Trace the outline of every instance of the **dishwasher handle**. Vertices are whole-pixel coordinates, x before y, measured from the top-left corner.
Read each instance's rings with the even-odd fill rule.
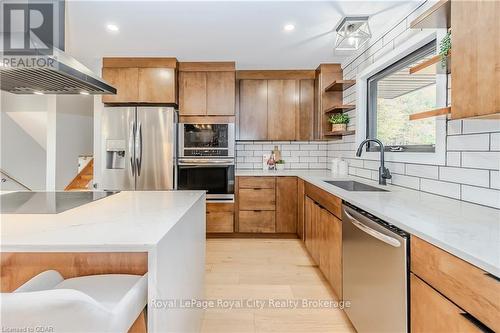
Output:
[[[392,237],[386,235],[367,226],[362,223],[356,219],[344,209],[344,212],[352,224],[362,231],[368,234],[373,237],[378,239],[383,242],[394,247],[400,247],[402,243],[398,240]]]

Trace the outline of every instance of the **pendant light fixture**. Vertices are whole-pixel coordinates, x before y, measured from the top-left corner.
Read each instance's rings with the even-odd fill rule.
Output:
[[[368,22],[368,16],[364,16],[362,17],[344,17],[342,21],[339,24],[336,29],[337,35],[335,46],[335,50],[356,50],[360,48],[364,43],[370,39],[372,35]]]

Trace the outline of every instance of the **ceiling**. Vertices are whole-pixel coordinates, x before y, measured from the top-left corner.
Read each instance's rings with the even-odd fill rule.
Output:
[[[335,28],[343,16],[370,16],[369,22],[374,38],[393,25],[419,5],[422,1],[332,1],[328,2],[310,1],[237,1],[216,2],[212,1],[195,2],[185,1],[67,1],[66,51],[95,70],[102,56],[175,56],[181,61],[236,61],[237,69],[302,69],[315,68],[319,63],[343,61],[351,52],[334,52]],[[106,26],[109,22],[119,26],[119,33],[107,32]],[[283,26],[289,22],[295,25],[295,31],[285,32]]]

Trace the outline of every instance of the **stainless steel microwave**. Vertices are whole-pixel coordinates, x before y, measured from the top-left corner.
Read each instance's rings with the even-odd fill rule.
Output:
[[[214,157],[235,158],[235,127],[234,123],[203,124],[197,123],[179,123],[179,158]]]

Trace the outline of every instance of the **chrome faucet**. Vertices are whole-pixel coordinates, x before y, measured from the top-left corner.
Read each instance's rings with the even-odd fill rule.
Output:
[[[382,185],[386,185],[386,179],[391,179],[392,177],[391,173],[390,173],[389,169],[385,168],[384,155],[384,146],[382,142],[380,140],[376,139],[365,139],[359,146],[357,150],[356,155],[357,157],[361,157],[362,151],[363,146],[367,143],[369,142],[373,142],[377,143],[380,147],[380,164],[381,164],[379,168],[379,184]]]

